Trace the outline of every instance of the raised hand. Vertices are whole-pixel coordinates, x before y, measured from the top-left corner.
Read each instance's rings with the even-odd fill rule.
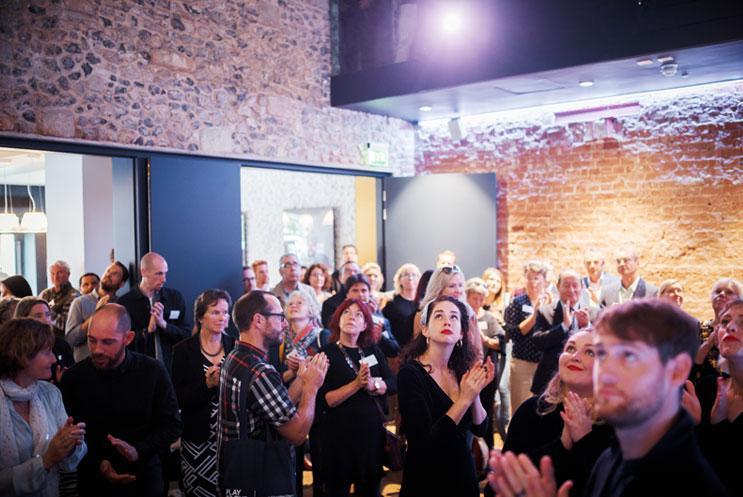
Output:
[[[111,465],[110,461],[106,460],[102,460],[99,466],[99,470],[102,476],[111,483],[115,485],[124,485],[133,483],[136,479],[136,475],[126,474],[120,474],[115,471]]]
[[[460,381],[460,395],[470,402],[474,401],[481,391],[494,377],[494,367],[489,357],[484,364],[478,364],[469,369],[462,377]]]
[[[690,414],[695,424],[699,424],[701,421],[702,411],[699,399],[696,393],[694,385],[690,380],[686,380],[684,389],[682,393],[681,404],[684,409]]]
[[[588,401],[583,399],[574,392],[568,392],[563,402],[564,409],[560,414],[564,424],[561,440],[565,448],[570,450],[575,443],[591,432],[593,423],[591,418],[592,408]]]
[[[123,440],[115,437],[109,434],[107,437],[108,440],[125,459],[130,462],[136,462],[139,457],[138,453],[135,447]]]
[[[580,329],[587,327],[590,323],[590,314],[588,308],[583,308],[581,309],[577,309],[574,313],[578,326]]]
[[[366,362],[361,362],[359,366],[359,370],[356,377],[357,387],[358,385],[359,390],[369,390],[371,383],[371,375],[369,366]]]
[[[286,363],[288,368],[296,373],[300,366],[300,364],[304,363],[305,359],[301,357],[298,353],[289,353],[286,357]]]

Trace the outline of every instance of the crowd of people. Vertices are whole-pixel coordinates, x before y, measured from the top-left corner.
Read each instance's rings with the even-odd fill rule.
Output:
[[[53,262],[49,271],[51,285],[36,297],[22,275],[6,277],[0,284],[0,496],[164,496],[175,489],[188,496],[302,495],[302,471],[311,469],[313,497],[378,496],[390,449],[388,426],[396,430],[406,446],[400,496],[478,496],[486,478],[485,494],[506,497],[546,496],[743,495],[730,445],[743,440],[743,305],[741,284],[731,278],[718,279],[711,291],[712,319],[696,319],[683,310],[683,283],[669,278],[657,287],[641,278],[639,254],[628,248],[616,253],[616,275],[609,274],[603,255],[590,249],[584,256],[585,273],[563,267],[554,279],[550,264],[535,259],[524,264],[524,280],[508,293],[500,270],[486,267],[480,276],[467,279],[450,250],[440,253],[433,268],[422,272],[414,263],[402,264],[386,291],[382,268],[373,262],[360,266],[355,246],[345,245],[337,269],[317,263],[302,267],[296,254],[284,254],[278,262],[281,280],[271,286],[266,259],[243,267],[243,293],[236,301],[223,289],[207,289],[197,297],[190,317],[182,293],[165,285],[169,266],[164,256],[150,251],[139,263],[140,281],[127,292],[119,292],[130,278],[127,266],[114,260],[101,276],[86,272],[74,289],[66,262]],[[503,441],[502,450],[494,450],[496,433]],[[476,458],[482,444],[491,452]]]

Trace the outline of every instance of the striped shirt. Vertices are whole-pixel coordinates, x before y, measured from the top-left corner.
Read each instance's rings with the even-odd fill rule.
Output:
[[[267,423],[274,427],[282,426],[296,414],[296,408],[289,397],[280,375],[266,360],[266,353],[241,340],[226,358],[221,369],[219,388],[219,407],[218,444],[242,438],[241,423],[242,411],[247,411],[245,416],[247,424],[245,436],[256,438],[262,437]],[[246,405],[241,405],[244,398]]]

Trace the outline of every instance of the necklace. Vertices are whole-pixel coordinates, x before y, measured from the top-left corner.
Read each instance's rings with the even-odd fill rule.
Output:
[[[220,346],[217,352],[215,353],[211,353],[207,351],[203,345],[200,339],[200,348],[202,352],[203,353],[209,357],[216,357],[220,355],[223,351],[223,345],[220,339]]]

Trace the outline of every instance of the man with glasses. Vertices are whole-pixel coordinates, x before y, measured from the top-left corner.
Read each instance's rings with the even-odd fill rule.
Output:
[[[299,291],[307,295],[314,303],[314,308],[319,308],[320,304],[317,300],[314,290],[307,284],[301,283],[300,278],[300,264],[296,255],[291,253],[286,253],[280,259],[279,270],[282,280],[272,289],[272,293],[278,298],[281,303],[282,307],[284,307],[291,293],[295,291]]]
[[[220,478],[229,478],[236,471],[248,471],[251,467],[239,458],[240,453],[235,442],[247,438],[264,439],[268,430],[273,439],[279,438],[283,444],[281,450],[288,451],[288,456],[283,458],[290,465],[294,460],[291,445],[300,445],[305,441],[314,418],[316,395],[324,380],[328,367],[328,361],[323,352],[315,355],[287,390],[280,375],[267,359],[269,349],[282,344],[287,323],[279,300],[270,293],[256,290],[240,298],[235,304],[233,311],[233,319],[240,332],[240,341],[224,361],[220,380],[218,442]],[[230,488],[230,481],[222,481],[219,486],[224,490]],[[278,468],[271,468],[280,474],[285,472]]]
[[[620,276],[620,281],[606,288],[602,295],[601,307],[605,307],[615,304],[621,304],[630,300],[646,297],[657,297],[658,293],[658,288],[648,283],[639,276],[639,257],[635,249],[630,248],[626,248],[619,251],[616,259],[617,265],[617,271]]]

